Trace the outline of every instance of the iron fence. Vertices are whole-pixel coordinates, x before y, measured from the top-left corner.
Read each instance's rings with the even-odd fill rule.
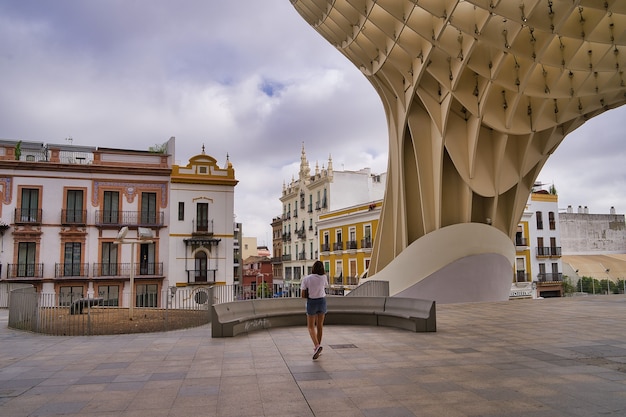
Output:
[[[33,287],[11,290],[9,305],[9,327],[46,334],[63,336],[121,334],[165,331],[198,326],[209,323],[211,314],[210,303],[211,287],[181,288],[174,291],[171,287],[159,293],[149,294],[151,298],[147,300],[144,293],[129,298],[136,300],[135,306],[131,309],[126,306],[110,306],[108,300],[101,298],[77,298],[70,301],[58,294],[38,293]]]

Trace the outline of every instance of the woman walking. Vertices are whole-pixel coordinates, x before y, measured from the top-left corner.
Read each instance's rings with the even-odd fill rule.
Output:
[[[327,311],[325,288],[329,285],[327,276],[325,274],[324,266],[322,262],[318,260],[313,264],[312,273],[303,278],[301,282],[301,290],[302,297],[307,299],[306,307],[307,321],[307,327],[312,341],[314,345],[314,353],[312,358],[315,360],[319,357],[323,349],[321,345],[322,339],[324,318]]]

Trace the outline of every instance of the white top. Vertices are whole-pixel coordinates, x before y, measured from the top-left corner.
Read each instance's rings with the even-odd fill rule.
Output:
[[[301,282],[301,290],[308,290],[308,298],[321,298],[325,297],[325,288],[329,286],[327,277],[328,276],[324,275],[311,274],[304,277]]]

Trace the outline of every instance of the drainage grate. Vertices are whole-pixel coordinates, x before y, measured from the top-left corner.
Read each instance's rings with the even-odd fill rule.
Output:
[[[357,348],[357,346],[353,344],[338,344],[336,345],[328,345],[333,349],[344,349]]]

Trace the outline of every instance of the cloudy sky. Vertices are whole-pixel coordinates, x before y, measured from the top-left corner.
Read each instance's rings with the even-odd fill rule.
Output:
[[[376,174],[387,170],[387,129],[381,101],[363,75],[300,18],[288,0],[185,0],[176,2],[165,0],[60,0],[41,2],[17,0],[0,0],[0,138],[61,144],[70,136],[74,145],[81,145],[144,149],[176,136],[176,162],[183,165],[205,145],[206,151],[224,167],[228,153],[240,182],[235,191],[236,221],[244,223],[244,236],[257,236],[259,244],[271,245],[271,219],[282,212],[279,197],[283,183],[297,175],[302,142],[312,167],[325,165],[331,153],[335,169],[355,170],[369,166]],[[593,213],[607,213],[611,205],[620,213],[626,213],[626,149],[623,145],[626,107],[595,118],[565,140],[544,169],[538,180],[556,185],[560,207],[586,205]]]

